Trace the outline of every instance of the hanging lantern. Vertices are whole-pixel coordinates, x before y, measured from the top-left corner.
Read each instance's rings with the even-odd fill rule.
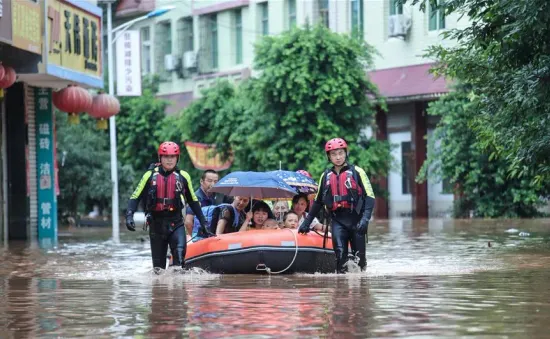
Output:
[[[3,90],[10,87],[15,83],[17,75],[16,74],[15,70],[11,67],[5,67],[0,64],[0,73],[3,77],[0,77],[0,98],[3,98],[4,95]]]
[[[119,113],[120,109],[120,105],[119,100],[115,97],[105,93],[99,91],[99,94],[94,97],[92,105],[88,113],[93,117],[97,119],[97,129],[107,129],[108,126],[107,119]]]
[[[3,79],[4,73],[5,75],[5,70],[2,64],[2,62],[0,62],[0,80]]]
[[[85,89],[76,85],[68,85],[67,87],[59,91],[52,97],[54,105],[61,111],[69,113],[69,124],[79,124],[79,113],[88,111],[92,104],[92,95]]]

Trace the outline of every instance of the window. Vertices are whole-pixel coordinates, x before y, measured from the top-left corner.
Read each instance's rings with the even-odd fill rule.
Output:
[[[287,2],[288,8],[288,28],[290,29],[296,26],[297,21],[296,18],[297,18],[296,11],[296,0],[288,0],[288,4]]]
[[[269,18],[268,7],[268,3],[269,2],[259,3],[260,11],[261,29],[262,35],[269,35]]]
[[[352,35],[357,37],[363,40],[364,36],[364,31],[363,27],[364,17],[363,11],[364,7],[363,4],[363,0],[351,0],[351,27]]]
[[[171,21],[159,22],[155,28],[155,65],[156,63],[155,71],[160,77],[161,80],[165,81],[170,79],[170,73],[167,71],[165,66],[166,56],[172,54],[172,42]]]
[[[437,7],[432,7],[430,4],[429,19],[429,31],[444,29],[445,27],[445,16],[444,9],[437,8],[443,3],[443,0],[437,0]]]
[[[150,27],[143,27],[141,30],[141,44],[142,64],[141,66],[142,74],[151,74],[151,50],[150,31]]]
[[[164,40],[163,47],[164,55],[171,54],[172,52],[172,37],[171,26],[171,22],[163,22],[165,23],[161,23],[163,34]]]
[[[243,60],[243,42],[242,19],[242,11],[243,10],[239,9],[235,11],[235,32],[236,52],[236,56],[235,60],[236,64],[241,64]]]
[[[412,161],[411,142],[410,141],[406,142],[401,142],[401,157],[402,179],[402,194],[411,194],[411,181],[413,180],[412,167]]]
[[[402,3],[399,3],[403,0],[389,0],[390,2],[390,15],[404,14],[403,13],[403,7]]]
[[[218,66],[218,34],[217,19],[217,15],[214,14],[209,17],[209,28],[211,48],[211,54],[210,56],[211,60],[211,68],[216,69]]]
[[[444,178],[442,181],[442,194],[453,194],[453,186],[448,178]]]
[[[178,36],[180,40],[179,43],[179,48],[181,53],[194,50],[193,22],[193,18],[189,17],[178,20]]]
[[[319,10],[318,12],[319,18],[319,22],[326,26],[326,27],[330,27],[329,24],[329,0],[317,0],[318,2],[318,6]]]

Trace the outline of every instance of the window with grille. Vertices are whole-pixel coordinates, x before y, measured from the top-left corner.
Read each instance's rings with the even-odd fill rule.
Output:
[[[165,67],[165,56],[171,54],[172,54],[172,40],[171,21],[165,21],[157,24],[155,28],[155,72],[159,75],[161,80],[169,80],[170,74]]]
[[[390,2],[390,15],[394,15],[403,14],[403,4],[399,2],[401,1],[399,0],[389,0]]]
[[[444,29],[445,27],[445,14],[443,9],[439,8],[439,7],[443,2],[443,0],[437,0],[437,6],[432,6],[430,3],[429,18],[429,30],[431,31]]]
[[[296,0],[288,0],[287,4],[288,14],[288,28],[290,29],[296,26],[297,21],[296,8]]]
[[[193,17],[186,17],[178,20],[178,28],[179,48],[181,55],[185,52],[194,50],[194,44]]]
[[[316,0],[318,1],[317,6],[318,4],[318,14],[319,22],[326,26],[326,27],[330,27],[329,24],[329,0]]]
[[[236,64],[241,64],[243,60],[243,47],[242,14],[242,10],[238,8],[235,12],[235,30],[234,28],[235,35],[236,51],[235,56],[235,60]]]
[[[217,15],[215,14],[208,17],[209,23],[210,46],[211,53],[210,58],[211,56],[211,68],[214,69],[218,68],[218,34]]]
[[[364,12],[363,0],[351,0],[351,23],[352,35],[364,40],[364,30],[363,26],[364,20],[364,16],[363,12]]]
[[[261,29],[262,35],[269,35],[269,19],[268,6],[268,2],[264,2],[259,4],[260,14],[260,19]]]
[[[141,42],[141,52],[142,58],[141,56],[142,63],[141,68],[142,74],[149,74],[152,72],[151,67],[151,48],[150,31],[150,27],[143,27],[140,32]]]

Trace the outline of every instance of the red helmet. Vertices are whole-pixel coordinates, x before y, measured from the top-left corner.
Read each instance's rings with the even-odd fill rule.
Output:
[[[326,143],[325,147],[325,151],[328,152],[332,150],[341,149],[346,149],[347,151],[348,146],[345,140],[341,138],[333,138]]]
[[[166,141],[166,142],[161,143],[158,150],[158,154],[159,156],[166,155],[180,155],[180,150],[179,146],[175,143],[170,141]]]
[[[304,170],[298,170],[295,172],[301,174],[310,178],[312,178],[311,174],[308,172]]]

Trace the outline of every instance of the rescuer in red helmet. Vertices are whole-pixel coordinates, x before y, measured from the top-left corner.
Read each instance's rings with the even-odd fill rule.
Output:
[[[179,146],[175,142],[167,141],[160,144],[158,151],[160,165],[148,170],[142,177],[138,185],[129,200],[126,215],[126,225],[129,231],[135,231],[134,213],[137,209],[139,202],[144,198],[147,217],[146,226],[149,230],[153,268],[165,269],[167,249],[169,245],[173,259],[172,266],[183,266],[186,252],[186,234],[182,212],[186,201],[199,220],[206,234],[211,234],[206,226],[206,220],[202,212],[200,204],[194,192],[189,174],[177,168],[180,152]]]
[[[299,228],[299,232],[303,234],[308,233],[312,222],[324,205],[332,221],[332,236],[333,246],[336,258],[337,273],[343,273],[347,271],[348,251],[348,243],[350,245],[354,256],[359,258],[359,265],[363,271],[366,267],[366,236],[375,201],[372,187],[365,171],[361,168],[348,163],[348,146],[345,140],[341,138],[335,138],[328,141],[325,146],[325,150],[328,160],[334,165],[322,174],[319,183],[318,193],[307,217]]]

